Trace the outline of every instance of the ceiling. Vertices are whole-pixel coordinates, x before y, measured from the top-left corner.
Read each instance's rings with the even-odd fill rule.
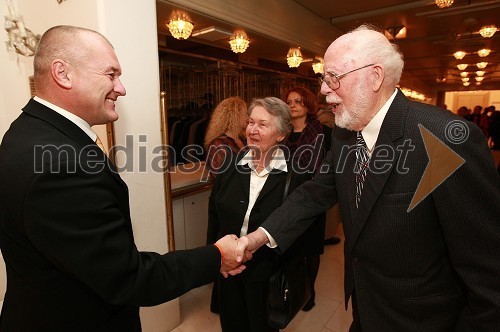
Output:
[[[157,0],[157,23],[160,43],[164,48],[179,52],[194,53],[210,57],[269,66],[274,68],[313,77],[312,62],[302,63],[298,69],[289,69],[286,64],[286,54],[289,47],[301,46],[304,57],[322,56],[329,44],[340,35],[364,23],[370,23],[382,29],[388,29],[403,26],[407,28],[406,38],[395,40],[404,55],[405,67],[401,84],[427,94],[434,94],[439,91],[451,91],[483,89],[488,90],[500,90],[500,31],[491,38],[482,38],[478,32],[482,26],[493,24],[500,28],[500,0],[455,0],[451,8],[439,9],[432,0],[415,1],[393,0],[377,0],[342,1],[334,0],[239,0],[238,4],[248,2],[254,4],[260,2],[266,5],[248,11],[237,20],[234,11],[221,6],[217,8],[190,6],[191,1],[175,1]],[[216,27],[212,32],[180,41],[172,39],[165,24],[174,9],[184,9],[195,23],[195,31],[209,27]],[[244,28],[252,41],[245,54],[238,56],[229,50],[228,39],[233,30]],[[488,62],[483,82],[479,87],[474,84],[477,68],[475,64],[484,61]],[[469,64],[467,69],[472,85],[464,87],[457,66],[460,62]],[[489,56],[480,59],[476,52],[484,47],[492,50]],[[462,60],[456,60],[452,55],[460,49],[468,53]],[[265,13],[266,6],[273,14]],[[272,15],[272,20],[266,19],[266,15]],[[213,0],[207,4],[218,2]]]

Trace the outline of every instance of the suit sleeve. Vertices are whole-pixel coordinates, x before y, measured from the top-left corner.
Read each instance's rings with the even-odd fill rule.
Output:
[[[465,143],[449,146],[466,161],[463,165],[440,185],[432,194],[451,260],[458,276],[462,281],[467,291],[466,295],[468,302],[458,321],[456,331],[498,331],[500,326],[500,176],[496,173],[491,153],[486,144],[483,134],[478,127],[473,124],[468,124],[469,134]]]
[[[278,252],[285,252],[303,232],[316,220],[318,215],[327,210],[337,202],[337,196],[335,183],[334,160],[334,155],[331,149],[324,159],[320,168],[315,174],[312,180],[307,181],[292,192],[281,206],[270,215],[262,225],[263,228],[267,230],[278,244]]]
[[[179,250],[162,255],[154,252],[139,252],[135,246],[129,212],[127,188],[106,170],[92,174],[81,170],[66,172],[67,165],[60,165],[61,171],[38,174],[33,181],[25,197],[23,209],[26,233],[37,250],[61,270],[112,304],[146,306],[155,305],[176,298],[192,288],[211,282],[217,277],[220,266],[220,254],[217,248],[212,245],[189,250]]]

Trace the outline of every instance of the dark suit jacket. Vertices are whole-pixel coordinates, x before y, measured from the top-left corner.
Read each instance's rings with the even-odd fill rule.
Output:
[[[151,252],[138,252],[134,242],[129,210],[129,198],[127,186],[109,164],[104,154],[81,129],[65,118],[32,99],[6,133],[0,148],[0,245],[7,269],[7,289],[2,310],[0,331],[132,331],[139,325],[138,307],[155,305],[175,298],[192,288],[215,280],[220,266],[220,254],[215,246],[208,246],[192,250],[178,251],[164,255]]]
[[[493,160],[482,133],[475,125],[439,108],[410,101],[399,90],[383,122],[365,182],[359,209],[355,207],[354,149],[356,133],[339,128],[334,131],[331,149],[322,166],[323,171],[290,195],[288,200],[262,225],[277,241],[281,250],[285,250],[308,223],[307,218],[339,202],[345,235],[345,294],[346,304],[354,288],[363,331],[500,331],[500,178],[495,170]],[[411,211],[407,210],[428,163],[428,157],[418,125],[424,127],[464,159],[465,163],[445,180]],[[379,157],[391,161],[383,163]],[[465,139],[460,141],[461,133]]]
[[[207,243],[213,243],[218,239],[228,234],[235,234],[239,236],[243,222],[249,204],[250,168],[246,165],[228,167],[227,171],[217,176],[209,201],[209,221],[207,233]],[[247,234],[255,231],[270,214],[282,204],[287,172],[273,170],[267,179],[251,211]],[[269,247],[265,246],[256,252],[253,259],[246,263],[247,268],[242,274],[242,278],[257,281],[267,280],[272,267],[268,262],[276,259],[275,255]],[[289,193],[310,178],[309,173],[299,174],[294,173],[290,181]],[[303,246],[293,246],[294,253],[299,254]],[[291,171],[290,165],[287,171]]]

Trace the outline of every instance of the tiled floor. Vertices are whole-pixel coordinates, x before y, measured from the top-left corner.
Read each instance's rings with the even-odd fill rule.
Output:
[[[347,332],[353,317],[350,308],[346,311],[344,307],[343,292],[343,241],[339,244],[325,246],[325,252],[321,257],[320,271],[316,283],[316,305],[310,312],[300,312],[283,332]],[[210,312],[209,307],[211,292],[211,285],[201,287],[188,292],[180,298],[182,324],[171,332],[193,332],[197,331],[214,332],[221,332],[219,316]],[[342,232],[340,226],[337,235],[341,237]]]

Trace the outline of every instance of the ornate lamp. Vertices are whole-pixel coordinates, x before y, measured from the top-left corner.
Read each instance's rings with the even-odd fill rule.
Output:
[[[454,2],[454,0],[435,0],[435,4],[440,8],[446,8],[451,6]]]
[[[250,43],[249,39],[245,31],[241,30],[236,30],[230,38],[229,42],[231,49],[234,53],[242,53],[246,51]]]
[[[315,74],[319,74],[323,73],[324,67],[323,58],[318,56],[315,58],[320,61],[312,64],[312,68]]]
[[[189,17],[185,12],[179,11],[173,11],[170,18],[169,23],[168,21],[167,26],[170,32],[174,38],[179,39],[185,39],[189,38],[194,27],[193,23]]]
[[[6,43],[8,49],[13,50],[17,53],[26,56],[33,56],[37,45],[40,39],[40,35],[34,34],[30,29],[26,28],[23,20],[21,15],[18,15],[14,8],[11,0],[7,0],[7,4],[9,12],[9,16],[5,16],[5,29],[8,34],[8,40]]]
[[[300,48],[290,48],[287,55],[287,61],[288,65],[290,68],[294,68],[299,67],[303,59],[302,54],[300,50]]]
[[[493,36],[496,32],[497,31],[497,27],[494,25],[489,25],[487,26],[483,26],[479,31],[480,35],[485,38],[489,38]]]

